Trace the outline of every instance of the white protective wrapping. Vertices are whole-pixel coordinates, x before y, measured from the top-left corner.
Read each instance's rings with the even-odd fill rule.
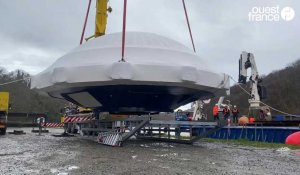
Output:
[[[50,94],[53,96],[60,97],[60,92],[68,88],[88,86],[116,85],[121,84],[146,85],[155,85],[168,86],[169,84],[197,89],[201,90],[205,90],[216,93],[220,91],[225,92],[229,87],[229,80],[227,75],[213,72],[208,70],[203,60],[185,46],[173,40],[156,34],[137,32],[126,32],[125,62],[119,62],[121,58],[121,33],[109,34],[89,41],[80,46],[58,59],[55,63],[45,70],[32,78],[31,84],[31,88]]]

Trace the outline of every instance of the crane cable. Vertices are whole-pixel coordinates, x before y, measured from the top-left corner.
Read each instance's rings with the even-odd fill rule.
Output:
[[[86,27],[89,14],[91,4],[91,0],[89,0],[88,7],[85,19],[84,23],[81,37],[80,42],[80,46],[83,42],[84,36]]]
[[[188,16],[186,7],[185,2],[185,0],[182,0],[184,10],[187,23],[188,27],[191,40],[194,52],[196,53],[195,47],[193,39],[193,37],[190,25]]]
[[[273,109],[273,110],[278,112],[289,116],[293,116],[300,117],[299,115],[296,115],[285,112],[275,108],[261,101],[260,102],[260,103],[272,109]],[[251,95],[246,89],[241,86],[239,82],[235,80],[232,76],[228,76],[236,83],[237,83],[238,86],[247,94],[251,96]]]
[[[123,13],[123,21],[122,36],[122,47],[121,60],[119,61],[124,62],[125,62],[124,56],[125,52],[125,39],[126,31],[125,33],[126,29],[126,20],[127,4],[127,0],[124,0]]]

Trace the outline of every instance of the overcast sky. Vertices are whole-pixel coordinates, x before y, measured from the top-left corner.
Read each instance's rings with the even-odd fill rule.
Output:
[[[242,50],[254,53],[259,71],[263,75],[282,68],[300,58],[300,1],[296,0],[228,0],[186,0],[191,25],[198,55],[208,62],[212,69],[232,75],[237,79],[238,71],[238,58]],[[0,66],[9,70],[22,69],[32,74],[38,73],[50,65],[58,58],[79,44],[80,37],[88,0],[0,0]],[[135,31],[152,32],[172,38],[192,48],[186,23],[181,0],[128,0],[127,31]],[[277,5],[281,8],[288,6],[293,8],[296,14],[293,20],[289,21],[280,20],[279,22],[253,22],[248,20],[248,13],[254,7],[275,6]],[[113,11],[108,18],[107,33],[121,32],[122,26],[122,0],[110,0]],[[86,36],[93,34],[94,28],[95,0],[93,0]]]

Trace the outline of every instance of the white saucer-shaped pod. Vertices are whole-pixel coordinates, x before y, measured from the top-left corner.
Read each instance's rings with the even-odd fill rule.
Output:
[[[92,40],[76,48],[60,58],[52,65],[44,71],[33,77],[31,83],[31,88],[44,92],[51,96],[66,99],[82,106],[98,108],[111,112],[145,111],[169,111],[179,106],[200,98],[207,98],[224,93],[229,89],[229,80],[227,75],[213,72],[208,70],[203,60],[196,55],[187,47],[171,39],[156,34],[137,32],[126,32],[125,62],[121,62],[121,41],[122,37],[121,33],[109,34]],[[164,103],[171,103],[160,109],[149,104],[143,106],[144,101],[148,98],[155,98],[160,100],[165,99]],[[130,98],[127,103],[121,100],[120,96],[126,98]],[[152,86],[156,88],[153,93]],[[135,104],[141,104],[137,108]],[[166,94],[171,96],[166,97]],[[158,102],[154,100],[153,103]]]

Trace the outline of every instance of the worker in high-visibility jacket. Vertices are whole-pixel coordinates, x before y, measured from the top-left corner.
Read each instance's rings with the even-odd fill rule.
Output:
[[[218,121],[219,119],[219,108],[217,104],[213,107],[213,116],[215,121]]]
[[[239,110],[238,110],[236,105],[235,104],[231,111],[232,112],[233,122],[233,123],[237,124],[238,122],[238,118]]]
[[[227,105],[226,105],[223,110],[223,116],[226,121],[227,121],[230,116],[230,111]]]

